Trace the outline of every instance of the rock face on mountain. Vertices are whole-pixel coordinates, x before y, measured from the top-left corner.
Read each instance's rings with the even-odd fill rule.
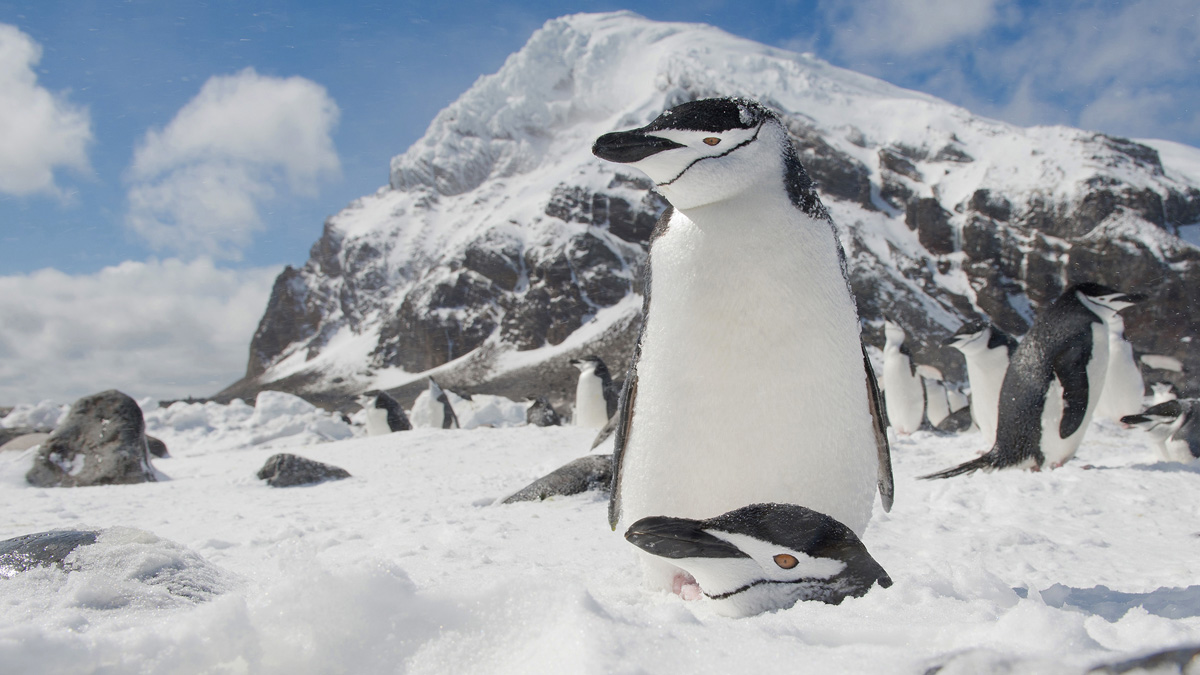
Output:
[[[641,271],[650,232],[665,203],[641,176],[591,157],[590,144],[600,133],[643,125],[667,107],[703,96],[738,95],[756,98],[780,113],[840,230],[868,344],[882,346],[881,317],[885,311],[905,327],[918,361],[937,366],[952,380],[963,379],[961,358],[939,342],[966,320],[983,317],[1020,336],[1037,310],[1071,283],[1088,279],[1150,295],[1150,300],[1127,312],[1127,335],[1138,350],[1180,357],[1189,371],[1162,375],[1186,393],[1197,392],[1200,355],[1189,340],[1200,333],[1200,249],[1182,239],[1200,229],[1200,150],[1172,143],[1137,142],[1064,127],[1022,128],[978,117],[946,102],[829,65],[815,58],[774,49],[701,25],[657,23],[629,13],[569,16],[549,22],[495,74],[483,78],[437,116],[424,137],[392,161],[390,183],[329,219],[305,266],[281,272],[252,345],[246,377],[221,394],[246,397],[264,388],[285,389],[335,407],[366,388],[387,389],[408,405],[431,370],[452,389],[522,398],[531,391],[548,392],[554,405],[571,404],[575,372],[568,359],[598,353],[621,377],[639,327]]]

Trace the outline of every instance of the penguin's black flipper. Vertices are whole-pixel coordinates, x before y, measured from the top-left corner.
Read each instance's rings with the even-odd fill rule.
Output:
[[[992,462],[992,453],[990,452],[977,458],[946,470],[918,477],[919,480],[943,479],[973,473],[981,469],[987,470],[995,468]]]
[[[1053,371],[1063,390],[1063,401],[1064,407],[1059,432],[1060,438],[1067,438],[1078,430],[1086,415],[1089,396],[1089,386],[1087,370],[1088,363],[1092,357],[1092,340],[1090,335],[1082,333],[1055,356],[1052,365]]]
[[[868,396],[869,409],[872,416],[878,456],[877,482],[883,508],[889,513],[894,500],[894,482],[886,430],[887,426],[886,410],[876,377],[864,344],[862,347]]]

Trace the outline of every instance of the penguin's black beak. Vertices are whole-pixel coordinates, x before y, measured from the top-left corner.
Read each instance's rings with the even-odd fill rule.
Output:
[[[661,557],[673,559],[694,558],[748,558],[749,556],[737,547],[704,531],[699,521],[687,519],[664,517],[647,517],[633,523],[625,534],[625,538],[631,543],[650,553]]]
[[[1138,303],[1147,299],[1147,295],[1142,293],[1134,293],[1121,296],[1115,299],[1116,301],[1128,303]]]
[[[1129,425],[1133,425],[1147,423],[1151,420],[1147,417],[1139,414],[1128,415],[1121,418],[1120,421],[1124,424]]]
[[[592,148],[593,154],[602,159],[613,162],[622,163],[632,163],[640,161],[659,152],[685,146],[664,138],[649,135],[637,130],[624,132],[616,132],[605,134],[597,139]]]
[[[941,344],[944,346],[952,346],[958,343],[959,339],[963,336],[957,335],[953,335],[944,339]]]

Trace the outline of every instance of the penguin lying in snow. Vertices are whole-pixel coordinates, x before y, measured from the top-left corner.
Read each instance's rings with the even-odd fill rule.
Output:
[[[1140,428],[1148,432],[1156,442],[1161,457],[1164,461],[1183,462],[1190,462],[1200,457],[1200,401],[1193,399],[1173,399],[1152,406],[1139,414],[1126,416],[1120,419],[1123,423]]]
[[[845,261],[834,226],[777,115],[753,100],[722,98],[691,101],[667,110],[643,128],[601,135],[592,148],[595,156],[642,170],[671,204],[654,229],[649,246],[642,329],[621,398],[615,438],[615,472],[609,519],[612,528],[664,513],[687,518],[705,518],[756,502],[798,503],[831,515],[857,533],[865,530],[878,488],[885,509],[891,508],[891,464],[876,381],[862,344],[856,308],[848,286]],[[646,583],[670,588],[677,567],[659,557],[643,556]]]
[[[997,435],[993,448],[978,458],[949,469],[920,477],[924,479],[947,478],[976,471],[1015,467],[1039,470],[1044,464],[1055,468],[1073,457],[1081,442],[1102,390],[1107,364],[1109,337],[1107,321],[1119,311],[1140,300],[1140,296],[1128,295],[1094,283],[1084,283],[1068,288],[1038,316],[1027,335],[1014,352],[1001,387]]]
[[[412,425],[397,401],[385,392],[378,390],[370,390],[360,396],[358,402],[366,412],[366,427],[369,435],[374,436],[387,434],[398,431],[407,431],[412,429]]]
[[[580,372],[576,390],[576,401],[574,419],[575,426],[587,427],[599,429],[605,426],[616,411],[618,402],[618,393],[614,385],[609,371],[602,359],[594,355],[570,361]]]
[[[887,589],[893,582],[851,530],[833,518],[801,506],[784,504],[754,504],[705,520],[664,517],[644,517],[631,525],[624,538],[650,554],[668,559],[685,573],[676,575],[672,589],[686,599],[709,598],[720,613],[741,616],[790,607],[800,600],[814,600],[837,605],[846,597],[861,597],[876,583]]]

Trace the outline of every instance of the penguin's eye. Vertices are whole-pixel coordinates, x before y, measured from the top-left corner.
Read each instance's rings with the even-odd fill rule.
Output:
[[[714,146],[718,145],[721,141],[721,139],[717,137],[708,137],[703,139],[704,143],[710,146]]]
[[[793,569],[798,563],[798,559],[790,554],[779,554],[774,556],[774,560],[779,567],[785,569]]]

